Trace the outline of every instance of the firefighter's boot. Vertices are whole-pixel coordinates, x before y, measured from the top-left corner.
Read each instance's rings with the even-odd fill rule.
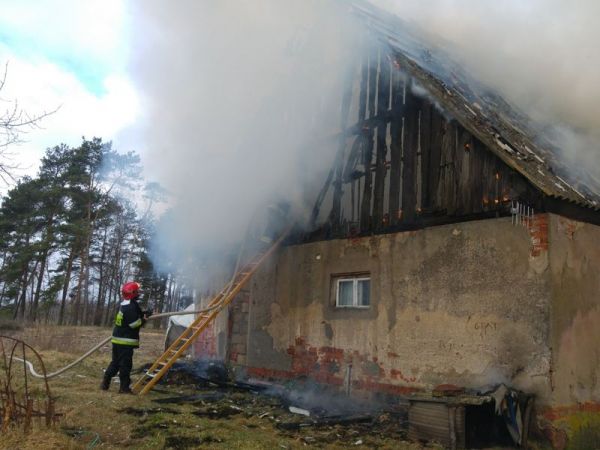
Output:
[[[131,390],[129,386],[125,387],[121,387],[119,390],[119,394],[133,394],[133,391]]]
[[[110,385],[111,379],[105,376],[100,384],[100,389],[105,391],[109,389]]]

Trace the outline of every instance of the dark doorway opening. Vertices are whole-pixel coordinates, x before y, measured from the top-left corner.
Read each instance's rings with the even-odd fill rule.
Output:
[[[478,449],[487,448],[493,446],[499,446],[516,447],[503,418],[495,413],[495,402],[489,402],[481,405],[465,406],[465,416],[466,448],[471,449]]]

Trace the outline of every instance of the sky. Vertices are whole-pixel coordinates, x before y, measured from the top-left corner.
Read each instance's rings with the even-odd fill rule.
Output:
[[[126,34],[126,7],[121,0],[91,0],[79,1],[57,0],[0,0],[0,65],[8,64],[6,83],[0,97],[4,102],[0,105],[4,110],[17,100],[20,107],[32,116],[59,109],[40,123],[40,128],[29,130],[22,138],[26,141],[11,148],[13,162],[22,167],[15,175],[34,175],[46,148],[62,143],[77,145],[83,136],[90,138],[97,136],[118,142],[119,132],[135,122],[139,109],[138,95],[127,73],[128,49]]]

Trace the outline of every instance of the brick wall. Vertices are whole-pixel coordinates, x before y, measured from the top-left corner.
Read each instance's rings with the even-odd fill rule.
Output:
[[[246,364],[248,323],[248,318],[250,295],[248,291],[242,290],[231,304],[229,308],[228,339],[228,359],[231,363],[242,365]]]
[[[194,354],[196,358],[214,359],[218,357],[217,349],[216,330],[216,322],[212,322],[201,334],[194,343]]]
[[[537,257],[548,250],[548,222],[549,224],[548,214],[535,214],[528,228],[531,239],[531,244],[530,257]]]

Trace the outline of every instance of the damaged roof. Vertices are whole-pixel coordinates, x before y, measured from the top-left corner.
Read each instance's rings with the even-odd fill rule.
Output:
[[[561,199],[596,210],[600,209],[600,180],[584,167],[575,167],[568,161],[563,151],[550,140],[552,130],[539,124],[505,100],[490,88],[484,86],[468,74],[462,67],[451,60],[446,53],[426,43],[423,32],[398,17],[377,8],[364,0],[355,0],[352,4],[352,10],[378,39],[389,46],[396,64],[422,86],[442,108],[507,164],[525,177],[545,195]]]

